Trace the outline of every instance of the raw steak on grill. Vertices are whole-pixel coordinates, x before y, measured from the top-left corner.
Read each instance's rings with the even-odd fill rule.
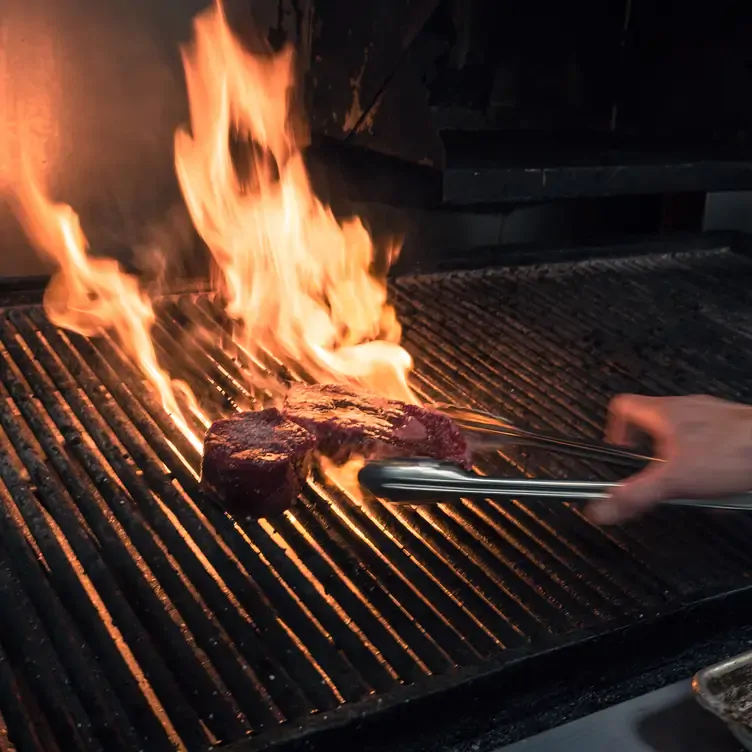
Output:
[[[459,429],[450,419],[436,411],[415,405],[379,397],[352,387],[330,384],[313,386],[295,385],[289,390],[283,409],[286,418],[297,423],[316,435],[319,449],[323,454],[342,462],[354,453],[370,458],[377,456],[410,456],[429,457],[468,466],[469,456],[467,445]]]
[[[214,422],[205,436],[201,483],[224,501],[229,511],[240,516],[259,518],[281,513],[292,505],[309,470],[313,450],[316,444],[316,437],[297,423],[287,420],[275,407],[257,412],[245,412]]]

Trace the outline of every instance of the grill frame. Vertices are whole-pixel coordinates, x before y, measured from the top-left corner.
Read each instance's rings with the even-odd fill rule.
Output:
[[[513,743],[568,722],[689,677],[702,668],[749,649],[752,639],[752,627],[744,616],[752,606],[752,586],[706,599],[648,619],[638,625],[621,623],[608,633],[588,636],[583,640],[562,640],[541,652],[521,650],[482,666],[465,668],[452,677],[440,677],[416,687],[405,687],[382,702],[374,697],[312,719],[305,729],[279,727],[262,741],[250,739],[227,745],[226,752],[304,752],[321,752],[349,744],[363,752],[439,752],[498,751],[499,746]]]
[[[535,649],[509,648],[496,658],[488,659],[483,664],[453,671],[443,676],[417,680],[410,686],[390,689],[386,695],[362,699],[310,718],[303,726],[295,723],[265,731],[261,736],[230,744],[227,749],[250,750],[276,747],[293,749],[304,743],[307,749],[326,740],[337,729],[348,736],[354,733],[353,725],[359,726],[359,736],[376,737],[384,717],[407,723],[423,716],[430,723],[438,710],[448,718],[462,707],[470,711],[478,697],[499,694],[494,685],[502,681],[510,683],[515,688],[503,696],[512,696],[526,686],[525,677],[533,675],[538,684],[556,684],[566,673],[599,655],[605,658],[618,647],[621,651],[628,645],[638,647],[648,636],[670,632],[670,625],[681,625],[690,613],[696,616],[695,628],[671,647],[661,646],[663,654],[677,654],[700,640],[708,639],[716,631],[708,622],[714,611],[726,608],[722,630],[734,627],[736,609],[745,610],[752,601],[752,589],[746,587],[734,593],[704,599],[688,609],[683,607],[664,612],[637,628],[631,618],[610,620],[608,632],[590,639],[584,648],[582,632],[574,632],[560,638],[536,643]],[[637,256],[656,253],[657,246],[676,251],[677,245],[668,244],[663,246],[652,243],[610,250],[612,256]],[[9,305],[25,305],[36,302],[37,292],[31,291],[9,296]],[[694,248],[717,247],[718,236],[697,238]],[[533,254],[523,259],[516,257],[513,265],[534,264],[544,257]],[[641,665],[647,666],[655,659],[653,650],[642,650]],[[575,256],[593,258],[593,250],[579,249],[571,252]],[[0,654],[0,694],[3,687],[3,660]],[[0,579],[0,589],[14,585]],[[537,694],[541,697],[548,695],[541,685]],[[745,251],[744,245],[737,244],[734,251]],[[686,251],[687,240],[677,246]],[[622,669],[609,672],[616,677]],[[539,652],[544,643],[547,652]],[[51,444],[48,452],[55,454]]]

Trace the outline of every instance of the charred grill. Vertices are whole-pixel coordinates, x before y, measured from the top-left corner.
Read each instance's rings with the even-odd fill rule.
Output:
[[[467,502],[463,507],[406,509],[367,500],[361,505],[316,473],[293,511],[267,522],[234,521],[198,491],[199,455],[173,427],[141,377],[108,338],[90,340],[53,328],[37,304],[8,305],[0,312],[0,599],[0,712],[4,731],[0,748],[62,750],[202,748],[252,737],[253,748],[332,724],[346,711],[368,714],[403,696],[421,696],[483,667],[503,673],[507,656],[533,655],[551,643],[568,644],[685,607],[711,595],[747,586],[752,568],[752,519],[745,515],[663,509],[635,525],[601,531],[586,522],[575,507],[534,502]],[[607,400],[616,391],[639,391],[657,394],[711,390],[722,397],[750,398],[752,319],[749,314],[752,261],[729,247],[397,278],[391,289],[416,366],[414,386],[422,397],[481,407],[534,427],[598,437]],[[512,450],[482,462],[482,470],[508,474],[607,476],[608,470],[577,460]],[[160,305],[161,357],[176,362],[169,343],[184,339],[190,319],[211,320],[212,303],[202,294],[190,294]],[[235,362],[218,348],[204,346],[198,370],[186,362],[184,375],[208,374],[219,414],[236,393]]]

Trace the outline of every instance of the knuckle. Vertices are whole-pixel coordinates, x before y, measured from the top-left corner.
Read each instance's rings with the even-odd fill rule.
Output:
[[[612,398],[610,402],[609,408],[612,413],[620,414],[628,411],[634,404],[637,399],[639,399],[636,395],[630,394],[621,394]]]

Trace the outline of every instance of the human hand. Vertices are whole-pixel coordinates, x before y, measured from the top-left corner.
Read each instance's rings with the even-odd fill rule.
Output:
[[[652,438],[656,456],[664,461],[655,463],[615,488],[608,499],[592,503],[586,510],[587,517],[599,524],[614,524],[641,514],[662,501],[680,498],[713,498],[752,490],[752,407],[705,396],[654,398],[635,395],[622,395],[615,398],[610,405],[606,436],[609,442],[620,445],[633,445],[637,435],[644,432]]]

